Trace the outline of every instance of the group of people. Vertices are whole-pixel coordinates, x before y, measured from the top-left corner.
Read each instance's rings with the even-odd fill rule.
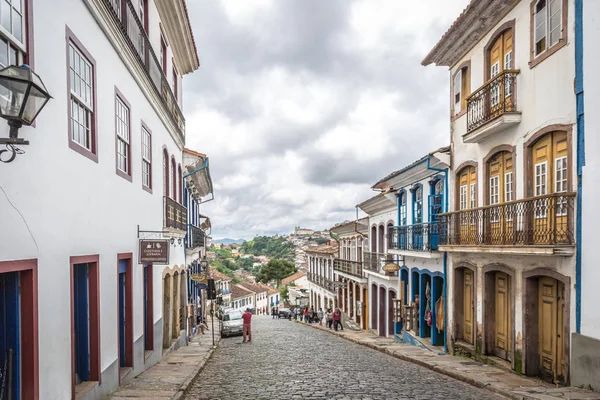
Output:
[[[326,326],[330,329],[334,329],[336,332],[338,329],[343,330],[342,317],[341,312],[339,308],[336,308],[332,313],[332,309],[328,308],[324,314],[323,309],[320,308],[317,313],[312,306],[310,309],[306,308],[302,310],[298,308],[295,311],[295,315],[297,320],[303,321],[307,323],[316,323],[318,322],[321,327],[324,319]]]

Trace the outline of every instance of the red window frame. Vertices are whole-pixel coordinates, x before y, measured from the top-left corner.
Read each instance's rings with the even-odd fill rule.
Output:
[[[98,140],[97,117],[96,113],[97,97],[96,61],[74,34],[67,25],[66,30],[66,56],[67,100],[67,123],[68,127],[67,131],[69,148],[97,163],[98,163],[98,153],[97,148]],[[90,132],[91,150],[89,150],[72,140],[71,107],[70,63],[70,46],[73,45],[86,59],[91,64],[92,70],[92,99],[94,108],[91,114]]]
[[[132,145],[131,112],[131,105],[115,85],[115,110],[114,108],[115,116],[115,169],[117,175],[131,182],[132,182],[132,153],[131,149]],[[119,143],[117,110],[118,104],[118,100],[128,109],[128,137],[129,137],[127,149],[127,173],[118,168],[118,147]]]
[[[172,183],[171,198],[175,201],[177,201],[177,194],[178,190],[177,179],[177,175],[176,164],[174,156],[171,156],[171,167],[172,173],[171,177],[172,179]]]
[[[141,149],[142,155],[141,159],[142,167],[142,188],[152,194],[153,183],[152,162],[152,132],[142,119],[141,123],[142,129],[141,139],[142,151]],[[144,131],[148,133],[149,139],[148,145],[149,149],[149,161],[148,159],[149,167],[149,172],[148,170],[149,178],[149,185],[145,185],[143,177],[144,172],[144,163],[146,160],[144,160],[144,144],[143,146],[144,138]]]
[[[174,66],[172,71],[173,75],[173,91],[176,103],[177,101],[178,103],[178,83],[177,85],[178,79],[178,75],[177,71],[175,67]]]
[[[133,257],[133,253],[117,253],[117,264],[116,297],[117,307],[120,306],[119,297],[119,265],[121,260],[126,261],[125,284],[125,341],[126,367],[134,368],[134,352],[133,345],[134,341],[133,326],[133,286],[132,282],[133,278],[132,261]],[[120,348],[119,322],[119,309],[114,310],[116,315],[117,336],[118,348]],[[120,367],[121,358],[118,351],[118,364]],[[119,373],[119,385],[121,382],[121,377]]]
[[[179,203],[182,204],[183,204],[182,184],[182,168],[180,164],[178,166],[178,189]]]
[[[161,44],[160,42],[161,47],[161,51],[162,59],[161,61],[162,65],[163,73],[166,77],[167,73],[167,46],[163,36],[161,32],[161,38],[160,36]]]

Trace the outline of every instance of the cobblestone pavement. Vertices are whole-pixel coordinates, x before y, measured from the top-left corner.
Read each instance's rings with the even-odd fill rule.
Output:
[[[221,339],[220,346],[195,380],[186,395],[186,399],[289,399],[303,398],[312,399],[456,399],[464,400],[504,399],[489,392],[468,385],[414,364],[397,359],[372,349],[355,344],[328,333],[286,320],[275,320],[265,316],[254,316],[253,321],[253,343],[241,343],[241,337]]]

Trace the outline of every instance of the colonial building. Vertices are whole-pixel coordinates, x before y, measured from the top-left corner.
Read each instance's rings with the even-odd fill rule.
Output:
[[[310,295],[310,305],[317,309],[324,309],[337,307],[337,292],[333,285],[334,277],[333,265],[338,251],[338,246],[323,245],[307,249],[308,269],[308,276]]]
[[[238,284],[234,284],[232,287],[231,300],[231,304],[232,308],[245,310],[247,308],[255,308],[256,302],[256,293]]]
[[[571,334],[576,328],[576,299],[574,287],[576,279],[575,234],[578,143],[574,136],[578,129],[576,101],[574,90],[575,68],[575,15],[574,2],[559,0],[498,0],[491,6],[487,0],[473,0],[422,62],[424,65],[435,64],[449,68],[451,93],[450,107],[452,163],[448,191],[451,212],[443,217],[444,231],[440,238],[439,250],[448,252],[448,339],[453,351],[484,355],[491,361],[509,366],[517,372],[562,384],[570,382]]]
[[[217,303],[221,303],[222,306],[227,307],[231,307],[231,285],[232,279],[228,276],[218,271],[214,267],[210,267],[210,271],[209,275],[215,281],[215,285],[217,298]]]
[[[255,284],[246,282],[242,282],[238,285],[245,287],[244,288],[251,291],[255,293],[256,299],[256,314],[258,315],[266,313],[266,310],[268,302],[268,293],[269,287],[259,284]]]
[[[198,69],[199,63],[184,0],[130,1],[89,0],[77,1],[64,0],[44,1],[23,0],[6,3],[5,16],[10,16],[0,33],[0,40],[5,50],[0,66],[27,64],[41,78],[52,97],[32,126],[24,126],[17,132],[31,144],[16,146],[26,152],[0,167],[0,218],[3,228],[0,233],[0,302],[1,326],[0,364],[4,366],[6,354],[11,350],[12,394],[19,399],[100,398],[160,360],[165,339],[179,338],[185,327],[186,279],[185,248],[177,239],[184,239],[186,219],[181,190],[182,154],[185,141],[185,121],[181,111],[182,76]],[[173,238],[168,265],[138,264],[140,231],[166,231],[162,238]],[[8,138],[8,126],[2,125],[0,137]],[[0,156],[6,162],[13,150]],[[163,286],[170,299],[163,302]],[[168,327],[166,319],[177,321]]]
[[[394,300],[398,298],[400,285],[398,272],[387,272],[383,267],[389,264],[398,264],[398,257],[387,253],[388,247],[387,237],[392,233],[393,229],[397,224],[397,202],[394,191],[383,192],[357,205],[360,209],[368,215],[368,235],[367,249],[364,253],[363,273],[367,280],[368,296],[366,303],[369,307],[367,312],[368,328],[381,336],[394,336]],[[361,297],[364,299],[364,292]]]
[[[368,227],[369,221],[367,217],[359,220],[338,224],[331,228],[330,232],[338,236],[339,247],[337,256],[333,263],[335,287],[334,288],[338,295],[338,307],[362,329],[368,329],[368,298],[367,279],[363,274],[363,257],[365,249],[367,249]]]
[[[388,302],[388,315],[399,315],[402,311],[406,316],[403,340],[411,343],[413,339],[405,335],[427,339],[421,342],[426,345],[443,346],[445,335],[444,313],[445,307],[445,285],[446,267],[444,255],[439,251],[440,231],[440,214],[447,211],[447,183],[446,179],[450,160],[449,154],[450,148],[446,147],[436,151],[399,170],[388,175],[374,185],[373,189],[386,193],[394,193],[397,201],[397,225],[387,229],[387,255],[399,258],[399,291],[396,296],[392,291],[388,298],[399,300],[394,307]],[[383,273],[394,274],[388,278],[395,282],[397,272],[392,264],[391,269]],[[388,330],[391,330],[392,316],[388,320]]]

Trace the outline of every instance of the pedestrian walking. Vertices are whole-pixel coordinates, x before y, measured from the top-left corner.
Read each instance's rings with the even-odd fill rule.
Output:
[[[279,308],[276,308],[277,319],[281,319],[280,318]]]
[[[334,312],[332,316],[334,328],[335,332],[336,330],[337,332],[339,327],[343,332],[343,327],[341,319],[341,312],[339,308],[337,308]]]
[[[326,325],[330,330],[332,327],[332,314],[331,309],[327,309],[326,316]]]
[[[309,317],[309,311],[307,307],[304,311],[304,322],[307,323],[308,323]]]
[[[243,323],[243,331],[242,329],[243,337],[243,343],[247,342],[245,341],[251,342],[252,340],[251,323],[252,314],[250,310],[250,308],[247,308],[245,313],[242,315]],[[248,340],[246,340],[246,337],[248,337]]]
[[[319,325],[320,326],[322,326],[322,322],[324,314],[322,309],[319,309],[318,315]]]
[[[272,319],[276,318],[275,317],[275,308],[273,307],[272,306],[271,311]]]

